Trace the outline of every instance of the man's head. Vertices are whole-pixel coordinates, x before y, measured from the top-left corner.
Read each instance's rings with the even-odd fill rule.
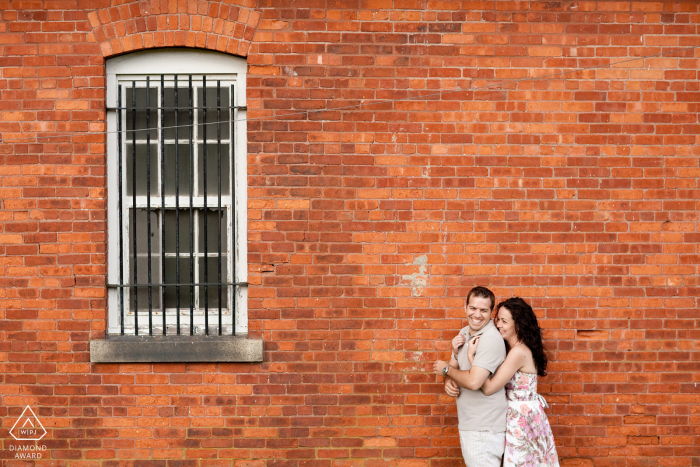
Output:
[[[491,318],[492,311],[495,304],[495,295],[487,288],[479,286],[470,290],[467,299],[467,304],[466,311],[469,327],[471,333],[477,332],[487,325]]]

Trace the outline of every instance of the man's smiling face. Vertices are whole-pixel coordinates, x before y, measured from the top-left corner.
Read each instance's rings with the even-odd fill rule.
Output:
[[[487,325],[491,317],[491,300],[488,298],[472,296],[469,300],[467,307],[467,317],[471,335],[477,332]]]

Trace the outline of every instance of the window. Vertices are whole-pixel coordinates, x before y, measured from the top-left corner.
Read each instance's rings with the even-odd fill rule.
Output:
[[[167,49],[130,54],[107,61],[108,184],[108,336],[230,336],[247,334],[246,243],[246,63],[244,59],[214,52],[183,49]]]

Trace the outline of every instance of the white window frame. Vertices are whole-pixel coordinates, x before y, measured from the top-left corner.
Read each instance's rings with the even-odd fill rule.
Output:
[[[206,75],[208,80],[213,77],[234,85],[235,94],[234,101],[238,108],[230,113],[235,121],[233,146],[235,157],[235,178],[230,185],[235,195],[235,204],[231,203],[230,196],[222,196],[222,211],[227,212],[227,233],[230,245],[232,234],[235,241],[235,271],[232,267],[233,259],[231,253],[227,255],[229,277],[222,277],[222,281],[241,284],[237,287],[229,286],[227,295],[230,309],[236,291],[235,326],[236,335],[248,334],[247,301],[247,176],[246,76],[247,64],[245,59],[211,51],[172,48],[139,52],[109,59],[106,64],[107,112],[107,185],[108,227],[107,278],[108,284],[119,284],[119,230],[118,127],[118,86],[126,81],[145,79],[149,75],[153,84],[160,86],[160,75],[177,75],[181,85],[185,85],[189,75],[193,75],[193,79],[200,80],[202,75]],[[129,282],[129,208],[131,204],[131,195],[127,196],[126,159],[124,154],[122,175],[124,260],[124,281]],[[120,288],[108,286],[108,321],[107,334],[112,335],[121,335]],[[133,335],[133,313],[130,309],[129,288],[124,288],[125,335]],[[181,308],[181,326],[189,325],[189,303],[183,302]],[[162,310],[153,308],[153,323],[160,328],[158,334],[162,334]],[[167,309],[168,335],[176,334],[170,328],[174,323],[174,310]],[[218,323],[218,307],[209,309],[210,332],[214,322]],[[142,310],[139,314],[139,335],[144,334],[143,329],[149,323]],[[160,195],[151,195],[151,209],[159,211],[161,202]],[[189,209],[189,194],[180,194],[180,209]],[[153,168],[152,184],[160,186],[160,168]],[[207,203],[210,208],[218,205],[217,196],[208,193]],[[203,313],[195,311],[195,326],[204,320]],[[146,196],[136,196],[137,207],[146,204]],[[123,123],[122,134],[131,136]],[[186,279],[180,278],[183,283],[189,283],[189,273]],[[160,287],[154,287],[153,292],[160,294]],[[153,277],[153,283],[160,283],[160,278]],[[129,106],[122,98],[122,107]],[[175,196],[166,197],[167,201],[170,197],[173,205]],[[236,232],[232,231],[234,217]],[[204,199],[195,192],[195,198]],[[139,283],[147,282],[139,277]],[[124,123],[126,113],[122,113]],[[199,205],[195,199],[195,208]],[[231,103],[221,103],[227,106]]]

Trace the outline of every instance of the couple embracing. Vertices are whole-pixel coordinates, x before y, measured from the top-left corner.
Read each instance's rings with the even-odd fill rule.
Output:
[[[537,377],[546,375],[547,360],[542,342],[542,332],[532,308],[520,297],[511,298],[498,304],[495,324],[490,319],[496,302],[494,294],[486,287],[474,287],[467,296],[467,314],[468,324],[452,341],[452,355],[449,362],[437,361],[434,365],[435,372],[445,376],[445,393],[457,398],[460,441],[466,467],[558,467],[559,463],[552,432],[545,412],[546,402],[537,392]]]

